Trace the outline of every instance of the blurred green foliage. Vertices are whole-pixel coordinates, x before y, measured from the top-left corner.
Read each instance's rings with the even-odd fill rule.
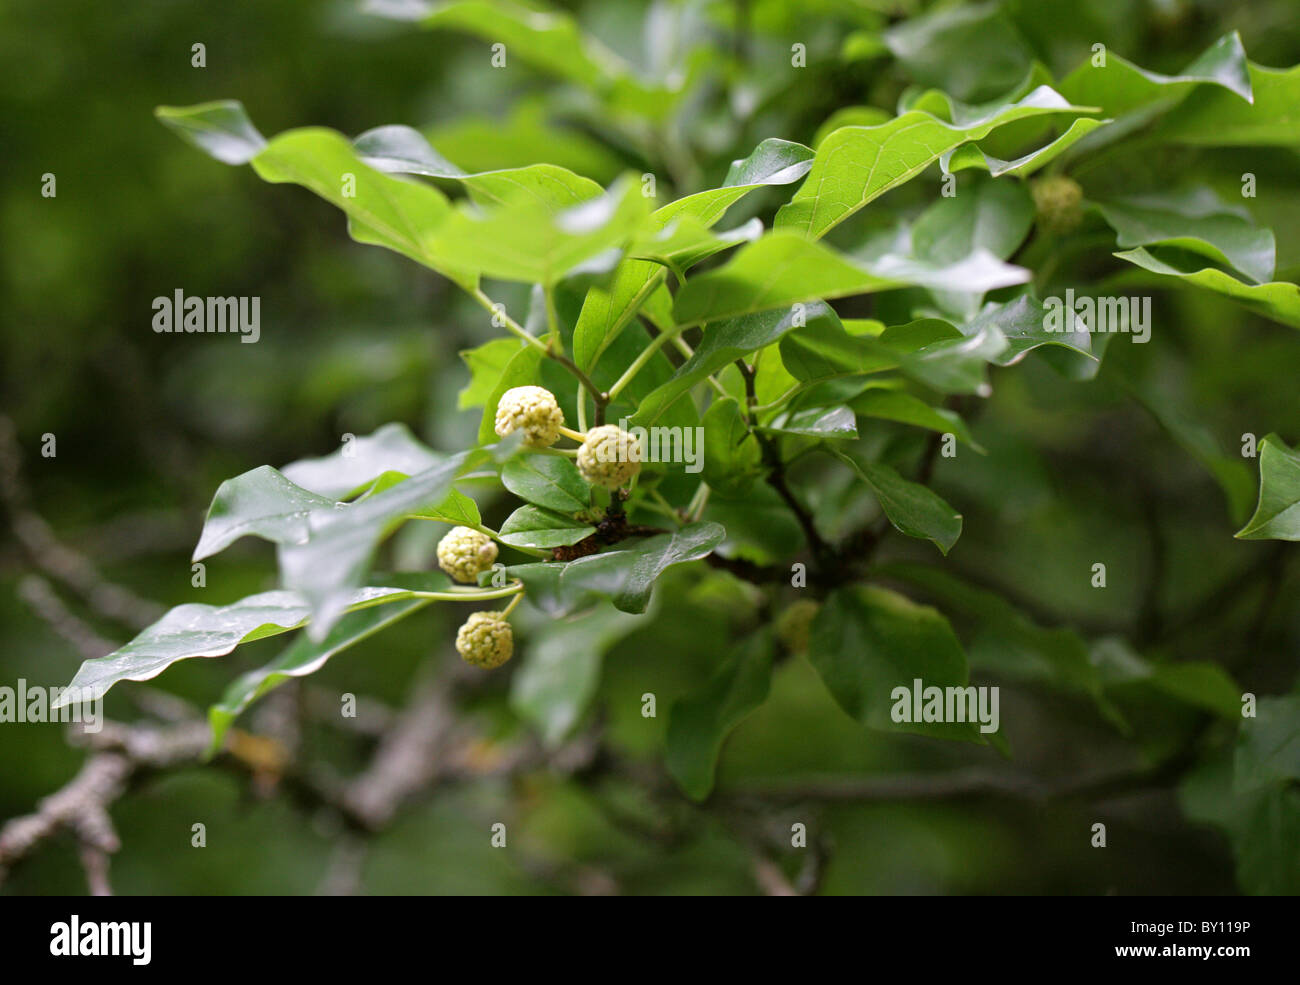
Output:
[[[624,169],[665,169],[676,192],[719,183],[729,163],[770,135],[810,143],[831,113],[855,105],[893,111],[908,82],[923,82],[973,102],[1005,92],[1037,58],[1060,79],[1100,42],[1152,71],[1173,72],[1227,31],[1238,30],[1252,61],[1282,67],[1300,62],[1294,2],[1006,2],[998,20],[946,51],[930,38],[891,38],[886,29],[923,3],[589,4],[576,10],[584,28],[647,71],[719,52],[740,25],[735,85],[708,89],[655,137],[611,132],[578,97],[538,72],[496,73],[481,39],[368,17],[346,2],[191,4],[10,1],[1,11],[0,291],[5,298],[0,383],[20,440],[34,508],[113,579],[167,605],[195,600],[187,558],[213,489],[230,474],[333,450],[341,436],[404,420],[436,449],[473,444],[479,413],[456,409],[467,376],[457,352],[495,336],[483,313],[428,270],[348,239],[338,213],[303,190],[271,186],[195,153],[156,122],[153,107],[236,97],[268,133],[315,123],[353,135],[386,122],[420,126],[444,155],[469,170],[551,161],[606,183]],[[1038,359],[994,374],[993,394],[971,427],[989,455],[938,461],[933,484],[966,518],[948,569],[998,591],[1043,625],[1069,625],[1094,642],[1122,637],[1146,659],[1221,664],[1246,691],[1273,696],[1294,690],[1300,634],[1300,569],[1276,544],[1232,540],[1243,519],[1189,448],[1207,446],[1237,469],[1242,434],[1300,436],[1300,337],[1205,291],[1159,289],[1152,345],[1112,345],[1098,380],[1067,384]],[[1154,762],[1189,746],[1188,770],[1153,788],[1082,802],[972,796],[947,802],[794,803],[764,814],[757,827],[780,833],[803,821],[830,849],[823,893],[1154,893],[1297,892],[1294,792],[1234,795],[1226,771],[1234,730],[1139,680],[1109,692],[1128,735],[1084,697],[1008,677],[971,651],[975,680],[1003,685],[1002,718],[1016,769],[1041,776],[1084,775]],[[838,776],[1004,766],[996,750],[871,732],[839,712],[802,658],[777,669],[768,701],[736,730],[718,765],[723,807],[652,804],[630,775],[586,783],[545,772],[462,785],[416,801],[372,844],[361,885],[371,893],[528,893],[568,891],[588,870],[612,873],[623,893],[752,893],[746,789]],[[298,811],[284,798],[258,799],[230,774],[200,767],[145,784],[113,811],[124,846],[113,862],[118,893],[313,893],[342,834],[327,817]],[[754,603],[727,574],[665,577],[653,615],[606,658],[596,701],[612,751],[636,761],[661,759],[668,706],[709,681],[724,641],[760,617]],[[1224,198],[1238,195],[1234,174],[1254,172],[1260,193],[1249,209],[1277,233],[1277,280],[1300,274],[1300,206],[1292,147],[1168,148],[1081,176],[1090,197],[1165,186],[1171,173],[1219,181]],[[345,654],[313,680],[400,706],[427,655],[447,649],[458,615],[436,607]],[[80,657],[16,596],[28,564],[9,538],[0,557],[1,680],[64,684]],[[83,754],[67,747],[59,726],[0,726],[0,817],[19,815],[73,774]],[[262,341],[153,334],[150,301],[180,288],[189,294],[261,296]],[[217,661],[185,661],[156,683],[205,707],[235,674],[272,658],[277,644],[263,641]],[[226,602],[275,585],[266,545],[243,544],[209,565],[205,600]],[[85,882],[68,839],[28,859],[4,884],[4,893],[81,893]],[[501,741],[525,732],[501,678],[480,691],[469,714]],[[776,528],[757,498],[717,510],[735,540],[769,539]],[[314,725],[303,741],[342,774],[362,768],[364,749]],[[815,512],[854,514],[848,494],[816,476],[806,486]],[[792,39],[808,44],[808,78],[756,70],[765,56],[786,59]],[[894,212],[914,212],[934,199],[937,172],[889,197]],[[433,530],[399,537],[392,556],[427,563]],[[1290,821],[1271,855],[1253,818],[1272,809]],[[887,560],[933,559],[931,546],[892,539]],[[924,435],[886,426],[879,442],[919,451]],[[487,825],[505,819],[518,853],[490,849]],[[77,613],[112,641],[130,634],[72,601]],[[1105,557],[1109,589],[1090,590],[1088,570]],[[1109,826],[1106,850],[1087,847],[1091,824]],[[749,213],[769,218],[780,198],[758,195]],[[128,696],[114,692],[109,716],[134,717]],[[188,847],[194,822],[208,825],[208,848]],[[658,695],[659,718],[640,716],[643,693]],[[43,433],[57,435],[57,458],[39,457]],[[484,517],[499,523],[506,504],[485,498]],[[40,197],[44,173],[57,175],[57,198]],[[685,839],[639,836],[643,829],[687,831]],[[190,66],[194,43],[206,45],[206,68]],[[878,221],[865,213],[841,246]],[[512,307],[527,305],[524,291],[500,290]],[[793,874],[801,858],[787,850],[778,861]],[[852,38],[869,57],[841,58]],[[887,318],[881,307],[841,313]]]

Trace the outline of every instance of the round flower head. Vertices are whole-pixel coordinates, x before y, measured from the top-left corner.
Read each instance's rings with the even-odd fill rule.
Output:
[[[641,446],[635,437],[615,425],[603,425],[589,430],[577,457],[577,466],[584,479],[589,483],[611,489],[615,489],[625,484],[640,471],[642,456]]]
[[[802,653],[807,651],[812,623],[820,608],[819,603],[810,599],[802,599],[792,603],[778,616],[775,627],[777,636],[790,653]]]
[[[504,438],[516,430],[523,428],[525,444],[534,447],[549,447],[558,439],[564,418],[554,395],[547,389],[536,386],[523,386],[509,389],[501,397],[498,403],[494,421],[494,430],[497,435]]]
[[[437,557],[440,568],[457,581],[469,584],[476,583],[479,573],[490,570],[498,555],[498,548],[489,536],[478,531],[464,526],[455,526],[442,538],[437,547]]]
[[[487,669],[499,667],[511,658],[513,650],[513,628],[500,611],[480,611],[472,613],[458,631],[456,641],[456,649],[464,660],[469,664]]]
[[[1082,220],[1083,214],[1081,206],[1082,190],[1078,183],[1065,175],[1042,178],[1031,186],[1031,192],[1035,205],[1039,222],[1046,231],[1054,233],[1068,233],[1077,227]]]

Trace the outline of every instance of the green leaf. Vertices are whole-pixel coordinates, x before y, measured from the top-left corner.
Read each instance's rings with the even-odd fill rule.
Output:
[[[769,634],[757,633],[737,647],[701,692],[676,701],[671,709],[666,738],[665,765],[682,790],[695,801],[702,801],[713,788],[717,760],[727,736],[746,717],[766,700],[770,689],[773,649]]]
[[[628,258],[619,263],[607,285],[596,284],[589,289],[574,330],[574,359],[578,366],[587,371],[591,370],[608,347],[630,322],[643,304],[663,283],[666,269],[655,262]]]
[[[575,520],[571,517],[530,505],[526,505],[515,510],[506,520],[500,529],[501,542],[517,547],[550,548],[572,545],[595,533],[595,527]]]
[[[1009,175],[1028,177],[1050,163],[1098,128],[1112,121],[1087,117],[1082,117],[1072,121],[1067,129],[1048,143],[1033,151],[1011,160],[1000,159],[985,152],[980,144],[972,143],[964,144],[950,151],[940,159],[941,167],[948,172],[957,172],[972,168],[981,168],[988,171],[993,178]]]
[[[873,106],[846,106],[835,110],[817,129],[811,144],[814,149],[819,147],[826,137],[836,130],[848,126],[857,126],[862,127],[882,125],[890,120],[893,114],[883,109]]]
[[[873,387],[851,399],[850,406],[857,415],[878,418],[916,426],[940,433],[951,433],[960,441],[983,453],[983,449],[974,441],[965,422],[953,411],[935,407],[906,392]]]
[[[938,86],[960,100],[976,102],[1008,92],[1023,78],[1032,60],[1032,53],[1021,35],[996,2],[968,6],[942,7],[903,21],[884,33],[883,42],[906,70],[909,77],[920,84]]]
[[[1191,820],[1210,823],[1222,828],[1230,840],[1236,863],[1237,879],[1243,892],[1258,895],[1295,895],[1300,889],[1300,795],[1293,786],[1277,783],[1243,792],[1234,790],[1231,762],[1217,757],[1188,774],[1179,789],[1182,809]]]
[[[476,528],[482,524],[482,518],[476,502],[470,497],[453,488],[445,500],[433,507],[420,510],[415,515],[421,518]]]
[[[726,531],[717,523],[693,523],[675,532],[653,536],[627,548],[584,557],[564,564],[538,563],[509,567],[508,573],[524,582],[528,599],[553,616],[564,616],[581,608],[597,598],[608,598],[621,612],[644,613],[649,602],[654,583],[667,567],[702,559],[723,540]]]
[[[401,125],[387,125],[367,131],[354,139],[353,146],[366,164],[385,173],[412,174],[458,181],[464,185],[475,202],[482,206],[503,207],[536,205],[551,213],[560,212],[602,195],[603,189],[598,183],[553,164],[540,164],[467,173],[441,156],[420,131]]]
[[[429,604],[432,600],[424,598],[407,598],[347,613],[321,642],[312,642],[306,634],[300,634],[286,650],[263,667],[243,674],[230,684],[219,701],[209,708],[208,716],[212,729],[211,755],[218,751],[229,728],[242,712],[286,680],[315,673],[336,654],[382,630]],[[441,591],[450,587],[450,581],[439,573],[428,573],[381,576],[386,580],[423,591]]]
[[[635,78],[629,67],[618,55],[584,32],[570,14],[504,0],[485,2],[481,0],[368,0],[367,12],[396,19],[415,21],[425,28],[461,31],[478,37],[489,44],[504,44],[507,59],[517,58],[543,72],[579,84],[594,92],[619,95],[646,109],[654,107],[656,90]]]
[[[646,218],[646,201],[637,183],[621,179],[606,192],[558,213],[536,201],[520,199],[512,204],[484,212],[466,205],[451,210],[444,221],[429,230],[424,240],[431,253],[456,257],[458,262],[493,278],[551,286],[581,265],[602,254],[622,248],[634,236]]]
[[[962,517],[938,495],[925,486],[903,478],[894,469],[882,463],[860,463],[845,453],[836,451],[836,456],[856,471],[876,495],[883,511],[895,528],[908,536],[930,540],[946,555],[958,539],[962,529]]]
[[[1066,312],[1062,301],[1057,315],[1053,315],[1054,305],[1047,305],[1027,294],[1007,302],[988,305],[975,317],[958,328],[966,337],[976,337],[988,327],[1005,341],[1005,347],[989,354],[989,360],[997,366],[1011,366],[1023,360],[1028,352],[1043,346],[1061,347],[1077,358],[1078,365],[1088,368],[1079,370],[1079,375],[1086,377],[1095,374],[1099,358],[1092,353],[1092,339],[1074,312]],[[1056,321],[1061,322],[1058,331]]]
[[[881,194],[911,179],[944,153],[968,141],[980,139],[1006,123],[1052,113],[1080,114],[1090,110],[1072,105],[1048,86],[1040,86],[1018,101],[991,108],[984,117],[964,125],[949,124],[925,112],[909,111],[878,127],[845,127],[828,135],[818,149],[809,176],[792,199],[776,216],[776,229],[789,229],[811,238],[819,238]]]
[[[966,655],[944,616],[931,607],[919,605],[901,595],[879,587],[852,585],[832,590],[813,623],[807,656],[839,706],[855,720],[877,729],[918,733],[983,742],[978,726],[965,722],[893,721],[892,712],[898,704],[896,688],[907,690],[906,709],[913,709],[911,694],[915,680],[921,680],[923,688],[965,687],[968,679]]]
[[[899,361],[899,354],[870,336],[856,336],[848,333],[832,311],[828,316],[791,331],[780,339],[779,350],[782,364],[792,377],[807,384],[846,376],[868,374],[896,368]]]
[[[490,444],[499,440],[494,429],[495,415],[498,403],[506,391],[514,387],[539,384],[541,380],[540,365],[543,354],[536,346],[521,343],[495,381],[483,402],[483,412],[477,437],[479,445]],[[546,341],[550,336],[541,336],[540,341]]]
[[[1294,147],[1300,144],[1300,66],[1284,69],[1276,69],[1249,63],[1248,68],[1252,98],[1245,102],[1238,98],[1239,93],[1206,87],[1192,93],[1154,128],[1151,139],[1202,146],[1271,146]]]
[[[545,745],[554,746],[569,735],[582,717],[595,694],[599,680],[602,657],[616,643],[645,624],[648,617],[625,614],[611,608],[602,608],[569,619],[549,621],[540,631],[530,636],[525,661],[511,679],[510,705],[521,717],[536,726]]]
[[[649,426],[679,398],[718,369],[747,354],[777,341],[795,326],[802,315],[803,326],[823,325],[837,318],[827,304],[818,302],[809,304],[802,312],[787,310],[765,311],[712,325],[705,332],[702,340],[691,357],[679,367],[670,379],[647,394],[639,404],[633,423],[640,426]]]
[[[1266,318],[1295,327],[1300,327],[1300,286],[1287,282],[1272,282],[1261,284],[1247,284],[1215,268],[1205,268],[1195,271],[1182,269],[1153,255],[1141,246],[1127,251],[1115,252],[1115,256],[1162,277],[1171,277],[1218,293]]]
[[[1239,720],[1241,716],[1241,689],[1220,665],[1207,661],[1184,661],[1186,662],[1153,664],[1149,684],[1189,705],[1205,709],[1229,721]]]
[[[378,544],[409,517],[439,506],[447,497],[458,474],[484,454],[458,453],[441,463],[402,482],[354,504],[313,511],[308,520],[309,536],[303,543],[279,544],[278,558],[283,586],[302,593],[312,609],[312,622],[308,632],[313,640],[322,640],[346,608],[351,591],[363,582]]]
[[[1089,695],[1101,705],[1108,715],[1114,714],[1102,696],[1102,682],[1097,669],[1090,660],[1088,645],[1074,631],[1064,628],[1046,628],[1033,622],[999,595],[973,586],[938,568],[911,562],[896,562],[878,566],[877,573],[889,579],[898,579],[919,588],[949,611],[959,613],[973,621],[974,631],[968,642],[967,652],[973,668],[1025,681],[1048,681],[1068,689]]]
[[[737,399],[727,397],[715,401],[704,416],[703,477],[711,489],[725,496],[742,496],[762,473],[762,453],[757,440],[750,431],[741,413]]]
[[[502,468],[501,478],[506,489],[530,503],[553,510],[572,513],[586,508],[590,505],[591,489],[570,459],[559,456],[535,453],[521,453],[508,460]]]
[[[758,311],[878,290],[899,285],[872,274],[835,251],[793,233],[774,232],[743,248],[725,266],[691,279],[678,293],[674,305],[674,317],[678,324],[692,324],[750,314]]]
[[[1290,448],[1274,433],[1263,438],[1260,447],[1260,491],[1258,504],[1254,514],[1247,523],[1235,536],[1242,539],[1269,539],[1300,541],[1300,450]]]
[[[240,645],[287,632],[303,625],[310,618],[310,607],[302,595],[289,591],[273,591],[253,595],[226,606],[187,603],[173,608],[112,655],[84,661],[68,688],[83,689],[100,696],[119,681],[143,681],[153,679],[178,660],[226,655]],[[344,601],[343,609],[359,609],[413,598],[413,591],[442,591],[451,583],[441,573],[429,573],[414,586],[370,587],[350,591]],[[68,694],[62,704],[73,699]]]
[[[1025,239],[1034,221],[1034,205],[1023,183],[982,179],[953,198],[941,198],[921,214],[911,228],[912,254],[916,259],[936,267],[952,270],[957,265],[982,251],[1001,261],[1010,257]],[[978,309],[984,290],[978,285],[972,290],[965,290],[957,278],[950,274],[930,289],[943,308],[968,316]]]
[[[259,176],[270,183],[291,183],[301,185],[342,210],[349,218],[349,234],[359,242],[387,247],[435,270],[467,288],[477,282],[477,270],[454,249],[438,250],[429,237],[454,214],[445,195],[430,185],[397,178],[372,169],[364,163],[346,138],[334,131],[321,128],[306,128],[288,131],[273,138],[250,162]]]
[[[664,206],[652,213],[648,226],[652,232],[661,231],[677,220],[690,219],[707,228],[720,220],[728,208],[751,191],[761,187],[788,184],[801,179],[811,166],[813,151],[803,145],[770,137],[758,145],[748,158],[733,161],[724,186],[687,196]],[[580,368],[589,370],[662,282],[665,272],[660,265],[643,260],[626,259],[617,267],[609,285],[596,285],[589,289],[574,332],[574,358]]]
[[[900,369],[911,378],[944,393],[971,394],[987,397],[992,391],[987,381],[987,365],[1008,350],[1007,340],[994,324],[985,324],[972,335],[934,341],[901,355],[899,363]],[[894,339],[888,329],[880,338],[888,344]]]
[[[680,326],[739,316],[767,309],[877,291],[912,284],[977,293],[1026,282],[1032,275],[1025,269],[1006,264],[980,246],[956,260],[934,260],[894,255],[881,256],[867,263],[854,261],[823,245],[791,232],[775,231],[741,249],[726,265],[691,279],[677,294],[673,316]]]
[[[644,234],[628,248],[629,255],[665,266],[677,273],[679,280],[685,279],[682,274],[696,264],[709,257],[732,247],[757,240],[763,233],[763,223],[756,217],[734,229],[715,233],[699,222],[687,216],[672,221],[668,226],[651,234]]]
[[[818,438],[841,439],[856,439],[858,435],[855,416],[852,410],[846,406],[832,407],[812,407],[778,414],[769,425],[763,426],[759,430],[770,433]]]
[[[1097,204],[1098,209],[1117,234],[1117,245],[1124,248],[1162,244],[1183,248],[1235,268],[1255,282],[1267,282],[1273,275],[1275,260],[1275,241],[1272,231],[1255,225],[1245,210],[1225,205],[1206,187],[1179,194],[1160,194]]]
[[[1172,104],[1202,85],[1216,88],[1238,102],[1252,100],[1251,80],[1244,50],[1239,35],[1235,31],[1221,38],[1179,73],[1171,76],[1145,70],[1113,52],[1106,51],[1104,66],[1087,61],[1060,82],[1059,89],[1066,98],[1081,105],[1098,106],[1106,116],[1118,117],[1157,102]]]
[[[485,406],[511,359],[528,344],[512,336],[491,340],[475,348],[461,351],[460,356],[470,370],[471,381],[458,392],[457,409],[462,410]]]
[[[300,460],[285,466],[282,470],[284,477],[302,488],[334,500],[345,499],[387,471],[408,476],[422,472],[436,464],[445,457],[433,451],[413,436],[403,423],[390,423],[363,437],[348,436],[340,448],[328,456]]]
[[[553,108],[542,92],[518,99],[502,117],[461,113],[426,130],[430,142],[449,158],[471,172],[520,167],[543,162],[562,166],[575,173],[588,176],[603,183],[614,180],[623,166],[616,154],[597,140],[559,122]]]
[[[1292,695],[1285,697],[1263,697],[1258,700],[1255,718],[1242,718],[1235,752],[1233,785],[1236,792],[1248,791],[1269,785],[1293,783],[1300,779],[1300,696]],[[1235,710],[1240,717],[1240,701]]]
[[[218,553],[243,536],[254,535],[278,543],[302,543],[309,537],[311,513],[335,508],[335,500],[300,487],[271,466],[262,466],[221,483],[213,499],[198,543],[192,555],[192,561],[198,561]]]
[[[223,100],[183,108],[173,107],[159,107],[156,111],[159,120],[187,141],[222,163],[233,165],[246,164],[265,148],[266,140],[250,121],[242,103],[236,100]]]
[[[954,263],[983,248],[1001,260],[1011,256],[1024,240],[1034,221],[1034,205],[1022,183],[983,180],[952,198],[941,198],[922,213],[911,228],[913,254],[918,258],[941,264]]]
[[[300,184],[341,209],[349,217],[349,232],[357,241],[387,247],[438,271],[466,288],[476,282],[476,272],[451,253],[441,255],[429,249],[426,235],[443,222],[452,210],[445,196],[432,186],[395,178],[367,166],[343,135],[320,127],[286,131],[266,143],[256,131],[239,102],[229,101],[186,107],[158,107],[157,118],[184,139],[228,164],[251,163],[255,171],[267,182]]]
[[[1153,689],[1188,705],[1203,709],[1228,720],[1239,720],[1241,708],[1241,690],[1221,666],[1207,661],[1155,662],[1136,652],[1118,637],[1108,637],[1096,641],[1091,648],[1090,660],[1098,669],[1107,688],[1112,690],[1132,686]]]

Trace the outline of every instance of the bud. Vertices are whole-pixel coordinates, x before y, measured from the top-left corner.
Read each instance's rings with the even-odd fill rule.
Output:
[[[442,538],[437,547],[437,558],[440,567],[456,581],[469,584],[477,583],[478,574],[490,570],[498,555],[498,548],[489,536],[471,528],[456,525]]]
[[[502,613],[495,611],[480,611],[471,614],[457,633],[456,648],[463,659],[469,664],[487,669],[499,667],[511,658],[513,651],[513,634],[511,626]]]
[[[810,599],[801,599],[791,604],[781,612],[776,621],[775,628],[777,637],[789,652],[797,654],[806,652],[808,645],[812,623],[820,608],[819,603]]]
[[[509,389],[500,397],[494,420],[494,430],[497,435],[504,438],[519,428],[524,430],[524,444],[534,447],[548,447],[556,442],[560,434],[560,428],[564,421],[563,414],[553,393],[543,387],[533,386],[523,386]]]
[[[1063,175],[1042,178],[1031,185],[1031,192],[1035,205],[1039,224],[1045,231],[1056,234],[1068,233],[1078,227],[1084,215],[1081,206],[1082,190],[1078,183]]]
[[[642,450],[637,438],[615,425],[604,425],[589,430],[577,457],[577,466],[584,479],[589,483],[611,489],[615,489],[625,484],[641,470]]]

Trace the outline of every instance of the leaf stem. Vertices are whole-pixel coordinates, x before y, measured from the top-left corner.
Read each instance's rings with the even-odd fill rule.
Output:
[[[605,406],[613,396],[605,393],[569,358],[563,352],[533,336],[506,313],[503,306],[499,306],[478,287],[470,295],[494,315],[500,318],[507,329],[526,343],[542,351],[545,355],[558,363],[571,373],[592,396],[596,406],[596,423],[603,423]],[[546,293],[548,321],[551,325],[550,336],[554,344],[562,347],[552,298],[549,289]]]
[[[675,334],[671,340],[675,348],[684,356],[688,359],[694,357],[694,350],[679,334]],[[722,397],[729,397],[728,393],[714,375],[710,374],[706,379],[713,389]]]
[[[701,482],[687,508],[688,522],[697,522],[701,517],[709,499],[711,489],[706,482]]]
[[[513,595],[521,595],[524,590],[523,582],[517,581],[511,585],[504,588],[487,590],[470,590],[458,591],[454,589],[444,592],[425,592],[415,591],[410,594],[414,597],[439,601],[483,601],[507,597]]]
[[[581,432],[576,431],[560,425],[559,433],[580,443],[585,443],[586,439],[586,434]]]
[[[628,367],[616,382],[609,388],[608,395],[611,400],[618,395],[666,342],[681,332],[684,328],[679,326],[668,332],[662,332],[656,336]]]

